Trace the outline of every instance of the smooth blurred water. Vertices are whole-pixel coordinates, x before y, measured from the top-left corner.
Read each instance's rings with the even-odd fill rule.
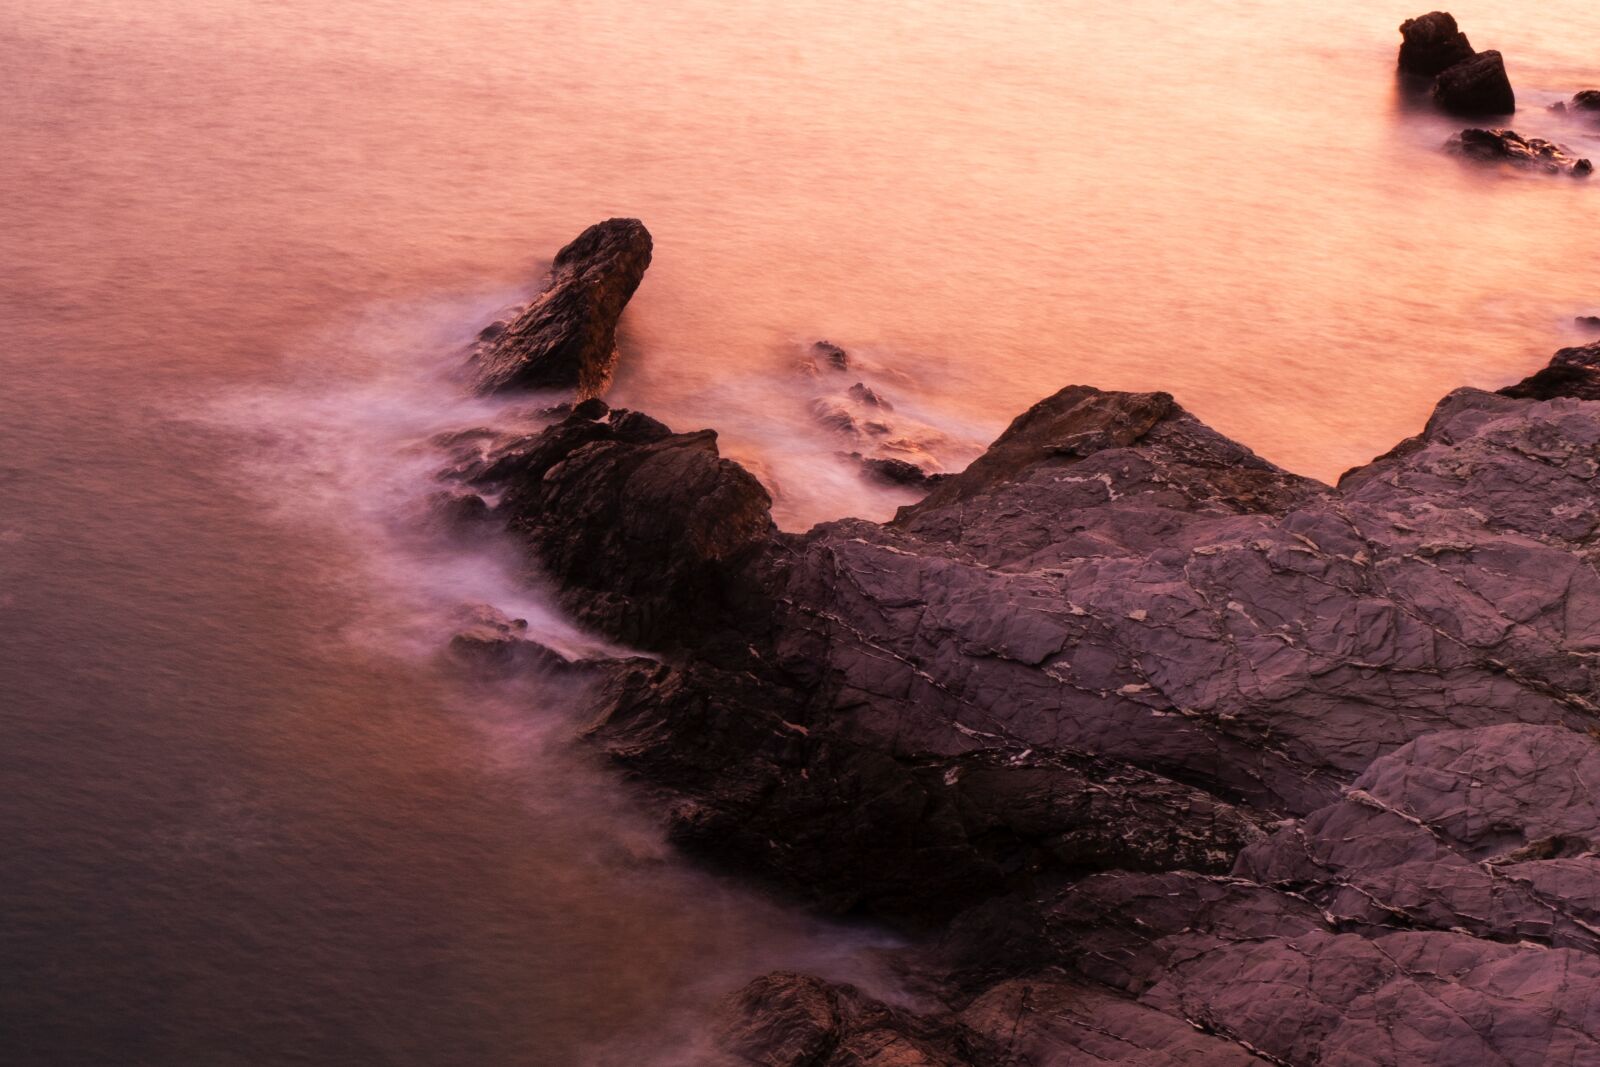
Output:
[[[6,1062],[50,1064],[554,1064],[683,1059],[714,996],[769,966],[809,966],[873,982],[875,934],[816,925],[676,862],[628,793],[572,746],[568,694],[463,688],[434,659],[453,602],[489,599],[577,642],[504,557],[433,541],[413,527],[434,429],[492,417],[437,374],[478,324],[536,283],[543,262],[586,224],[617,213],[642,217],[656,236],[656,260],[627,315],[616,397],[686,430],[709,424],[773,486],[788,527],[852,512],[883,516],[901,499],[857,480],[805,414],[809,385],[791,373],[795,347],[826,336],[858,352],[902,412],[942,435],[942,458],[957,464],[1029,403],[1068,383],[1169,391],[1211,423],[1288,467],[1327,479],[1412,432],[1449,388],[1513,381],[1573,339],[1572,315],[1597,312],[1595,184],[1467,170],[1436,150],[1454,126],[1403,99],[1392,76],[1397,22],[1418,10],[1384,3],[797,3],[285,2],[13,0],[0,15],[0,634],[0,1034]],[[1600,8],[1575,1],[1454,5],[1474,44],[1503,50],[1523,105],[1516,127],[1600,155],[1600,129],[1564,124],[1542,106],[1600,82],[1592,61]]]

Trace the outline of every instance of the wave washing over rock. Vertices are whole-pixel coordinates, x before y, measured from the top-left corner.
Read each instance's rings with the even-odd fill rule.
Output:
[[[593,743],[662,798],[674,842],[710,863],[752,875],[830,912],[867,915],[922,937],[905,964],[929,999],[915,1010],[807,975],[775,972],[731,996],[716,1036],[734,1062],[765,1065],[1277,1064],[1572,1064],[1600,1062],[1600,628],[1600,344],[1561,351],[1545,371],[1498,393],[1463,388],[1443,398],[1422,433],[1329,486],[1281,470],[1200,423],[1169,395],[1066,387],[1023,412],[980,458],[883,524],[846,518],[796,535],[777,530],[761,482],[719,454],[714,430],[685,433],[596,399],[557,409],[528,433],[458,440],[445,480],[482,497],[471,521],[504,524],[583,626],[642,655],[590,661]]]

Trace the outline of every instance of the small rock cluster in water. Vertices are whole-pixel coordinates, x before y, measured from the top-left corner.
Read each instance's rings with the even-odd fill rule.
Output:
[[[1449,12],[1434,12],[1402,23],[1398,67],[1404,77],[1429,84],[1434,103],[1448,113],[1469,116],[1508,116],[1516,110],[1516,98],[1499,51],[1476,52]],[[1568,147],[1539,137],[1525,137],[1510,128],[1468,128],[1448,141],[1446,148],[1465,159],[1502,164],[1587,178],[1594,170],[1591,160],[1576,157]],[[1585,90],[1573,97],[1572,110],[1600,112],[1600,91]]]

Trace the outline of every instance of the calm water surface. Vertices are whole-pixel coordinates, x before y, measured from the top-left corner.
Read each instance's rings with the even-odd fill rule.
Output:
[[[508,575],[506,560],[433,542],[414,522],[433,430],[494,416],[439,378],[453,348],[536,279],[545,259],[586,224],[617,213],[643,217],[657,238],[657,259],[628,313],[617,398],[687,429],[709,424],[774,487],[786,526],[852,513],[884,516],[897,503],[834,462],[789,368],[796,345],[825,335],[856,350],[956,465],[1030,402],[1068,383],[1172,391],[1195,412],[1279,463],[1327,479],[1412,432],[1446,390],[1515,380],[1572,339],[1572,315],[1599,312],[1595,184],[1471,173],[1436,153],[1450,124],[1408,107],[1393,85],[1394,25],[1418,8],[1386,3],[802,3],[284,2],[12,0],[0,14],[0,633],[0,1037],[8,1064],[545,1064],[703,1062],[693,1043],[706,1003],[764,968],[799,966],[888,987],[870,931],[816,924],[680,865],[658,842],[652,815],[572,747],[568,693],[466,688],[434,656],[456,603],[490,600],[573,646],[586,641]],[[1564,126],[1541,106],[1594,83],[1600,7],[1572,2],[1454,4],[1475,45],[1502,49],[1525,109],[1516,125],[1600,156],[1600,130]]]

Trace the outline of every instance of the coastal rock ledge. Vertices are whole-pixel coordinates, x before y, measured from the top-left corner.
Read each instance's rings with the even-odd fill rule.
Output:
[[[1600,344],[1562,351],[1549,369],[1499,393],[1463,388],[1442,399],[1422,432],[1330,486],[1283,471],[1205,426],[1167,395],[1067,387],[1021,414],[981,458],[884,524],[847,519],[791,535],[773,527],[758,483],[717,453],[713,434],[677,434],[644,416],[587,403],[550,428],[501,446],[462,475],[487,494],[537,566],[569,589],[587,624],[650,655],[612,664],[595,690],[591,740],[663,798],[676,843],[711,862],[757,875],[832,912],[869,915],[914,933],[922,1003],[908,1008],[814,977],[775,973],[730,997],[720,1036],[731,1062],[766,1065],[1337,1064],[1400,1066],[1600,1064]]]

